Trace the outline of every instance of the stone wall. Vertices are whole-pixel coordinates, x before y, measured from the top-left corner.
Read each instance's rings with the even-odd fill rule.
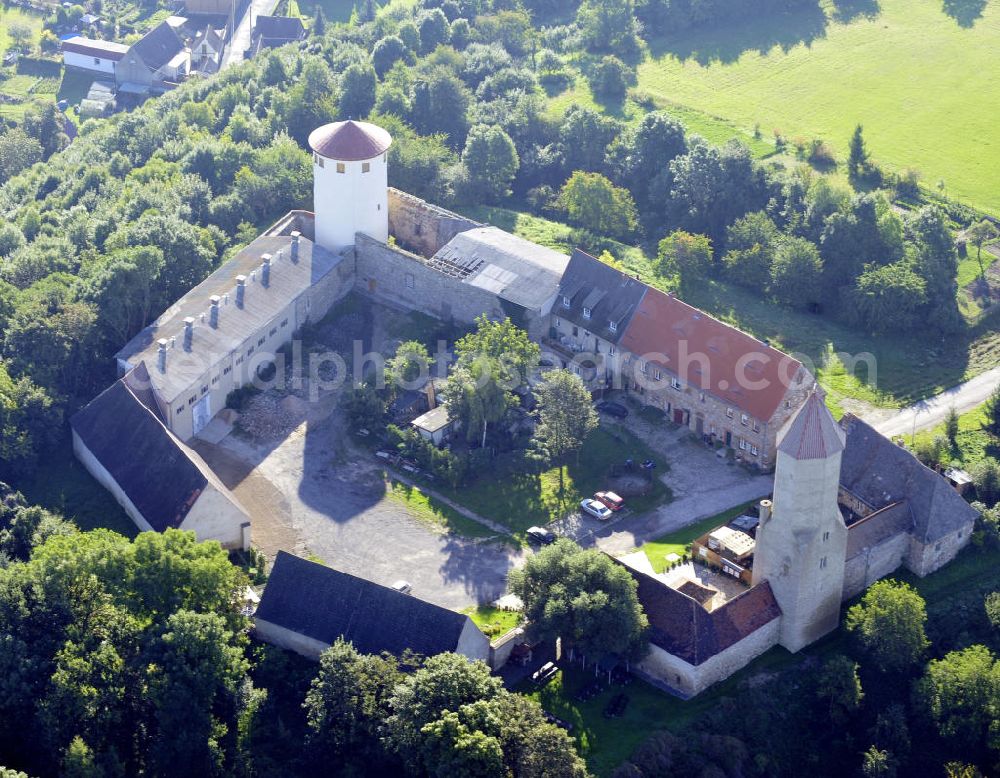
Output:
[[[958,553],[970,540],[975,522],[969,522],[968,526],[943,537],[936,542],[925,544],[914,538],[910,539],[908,554],[905,561],[906,567],[919,576],[925,576],[934,572],[952,560]]]
[[[894,572],[902,563],[909,549],[910,537],[907,533],[899,533],[872,547],[863,549],[846,561],[842,599],[847,600],[862,592],[877,580]]]
[[[390,187],[388,191],[388,209],[389,233],[401,246],[426,258],[430,258],[457,234],[482,225],[471,220],[428,203],[414,196]]]
[[[873,509],[841,485],[838,495],[838,500],[839,504],[844,506],[860,517],[866,517],[873,513]]]
[[[729,677],[778,643],[781,618],[776,618],[733,645],[699,665],[693,665],[669,653],[657,646],[651,646],[650,651],[639,663],[639,669],[687,696],[692,696],[700,693],[712,685]]]
[[[429,268],[420,257],[403,249],[382,243],[358,233],[355,251],[356,261],[355,288],[359,291],[405,309],[419,311],[446,321],[453,320],[471,322],[482,312],[493,318],[503,317],[503,310],[497,297],[483,290],[464,284],[458,279]]]

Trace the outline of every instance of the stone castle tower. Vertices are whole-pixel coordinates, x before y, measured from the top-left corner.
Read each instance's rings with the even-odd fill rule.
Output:
[[[779,434],[775,475],[773,511],[763,502],[753,567],[753,585],[767,580],[782,611],[779,643],[794,653],[838,626],[846,558],[847,530],[838,507],[841,459],[845,444],[845,434],[834,420],[818,392],[814,391],[803,406]]]

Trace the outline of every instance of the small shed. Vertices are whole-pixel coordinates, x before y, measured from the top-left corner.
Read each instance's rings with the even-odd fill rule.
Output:
[[[709,533],[707,545],[712,550],[722,555],[725,551],[735,561],[741,561],[754,553],[755,541],[749,534],[730,526],[723,526]]]
[[[447,406],[439,405],[413,420],[411,424],[423,438],[433,443],[437,446],[441,446],[450,434],[454,423],[448,417]]]
[[[943,474],[955,490],[962,494],[964,494],[972,483],[972,477],[967,471],[957,468],[947,468]]]

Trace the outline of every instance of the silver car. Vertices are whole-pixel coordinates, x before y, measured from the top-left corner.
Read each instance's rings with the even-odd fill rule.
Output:
[[[580,507],[583,512],[599,520],[603,521],[609,519],[612,515],[612,511],[605,505],[599,501],[591,498],[586,498],[580,502]]]

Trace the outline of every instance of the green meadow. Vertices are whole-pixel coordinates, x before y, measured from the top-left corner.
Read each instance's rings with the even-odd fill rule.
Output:
[[[930,0],[823,0],[815,9],[743,21],[729,28],[687,31],[675,38],[653,39],[648,56],[638,69],[638,90],[658,103],[721,118],[745,129],[758,126],[769,141],[775,128],[790,140],[821,138],[831,143],[842,160],[846,158],[848,140],[855,125],[861,122],[872,157],[890,169],[917,168],[926,186],[985,210],[1000,214],[1000,145],[995,107],[1000,100],[996,53],[1000,45],[1000,4]],[[945,14],[944,6],[959,7],[954,17]]]

